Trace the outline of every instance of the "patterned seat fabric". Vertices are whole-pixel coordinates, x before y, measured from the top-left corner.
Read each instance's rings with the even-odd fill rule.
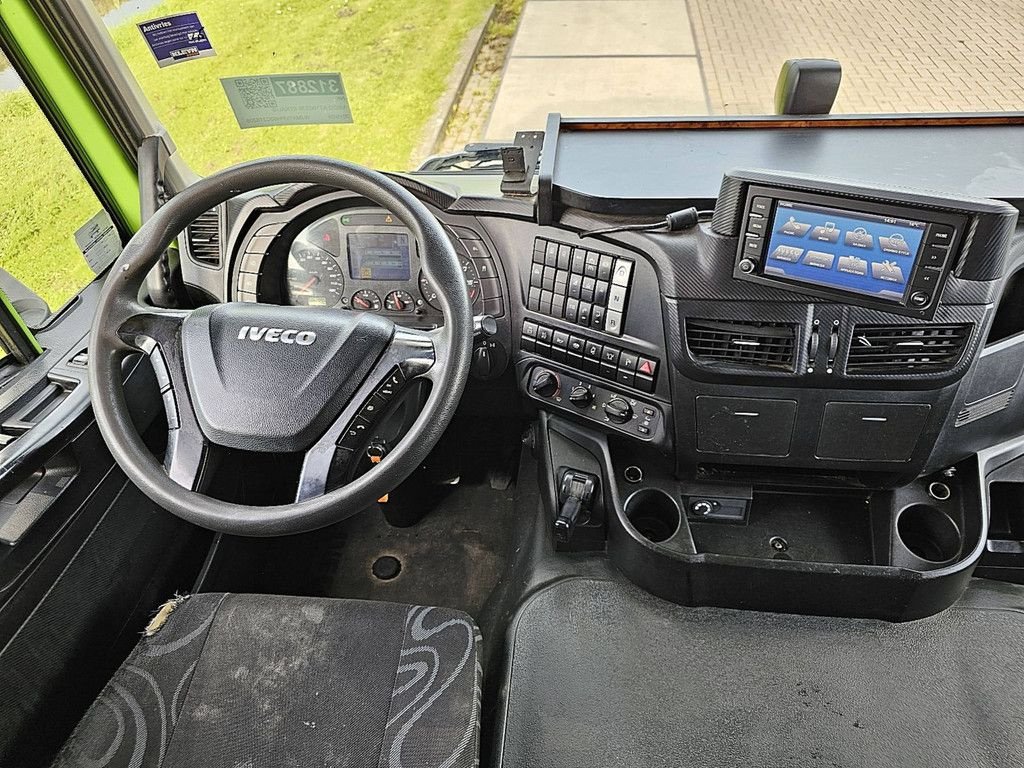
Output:
[[[158,630],[143,638],[94,703],[56,759],[54,766],[256,768],[284,766],[364,766],[382,768],[460,768],[477,765],[480,719],[479,631],[468,615],[453,610],[362,601],[233,594],[199,594],[181,601]]]

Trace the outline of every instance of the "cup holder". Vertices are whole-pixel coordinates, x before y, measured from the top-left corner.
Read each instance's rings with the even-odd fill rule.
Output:
[[[681,517],[679,505],[668,493],[657,489],[642,489],[632,494],[625,502],[625,514],[631,525],[641,536],[655,543],[663,542],[671,538],[679,528]]]
[[[915,504],[903,509],[898,518],[896,527],[898,536],[903,545],[916,557],[930,563],[944,563],[954,560],[960,553],[962,545],[962,537],[959,528],[948,514],[927,504]]]

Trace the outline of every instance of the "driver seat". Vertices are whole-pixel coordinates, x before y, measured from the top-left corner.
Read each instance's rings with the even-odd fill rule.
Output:
[[[373,768],[450,766],[457,768],[478,765],[481,679],[478,630],[470,617],[455,610],[353,600],[213,593],[174,599],[161,608],[137,646],[100,694],[57,757],[54,766],[189,768],[308,766],[359,766]]]

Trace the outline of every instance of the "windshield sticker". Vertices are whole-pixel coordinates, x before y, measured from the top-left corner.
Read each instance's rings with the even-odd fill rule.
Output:
[[[333,124],[352,123],[353,118],[340,74],[327,74],[265,75],[222,78],[221,82],[238,123],[241,129],[287,125]]]
[[[107,211],[102,209],[74,233],[74,237],[78,247],[92,271],[98,275],[105,271],[114,261],[122,251],[122,246],[119,235]]]
[[[197,13],[189,12],[151,20],[137,24],[160,68],[194,59],[214,56],[215,52]]]

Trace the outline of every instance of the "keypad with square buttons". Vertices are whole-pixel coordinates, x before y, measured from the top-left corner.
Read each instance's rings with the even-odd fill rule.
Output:
[[[536,238],[526,299],[528,309],[585,327],[592,328],[616,335],[622,335],[627,302],[634,266],[633,261],[577,246]]]

